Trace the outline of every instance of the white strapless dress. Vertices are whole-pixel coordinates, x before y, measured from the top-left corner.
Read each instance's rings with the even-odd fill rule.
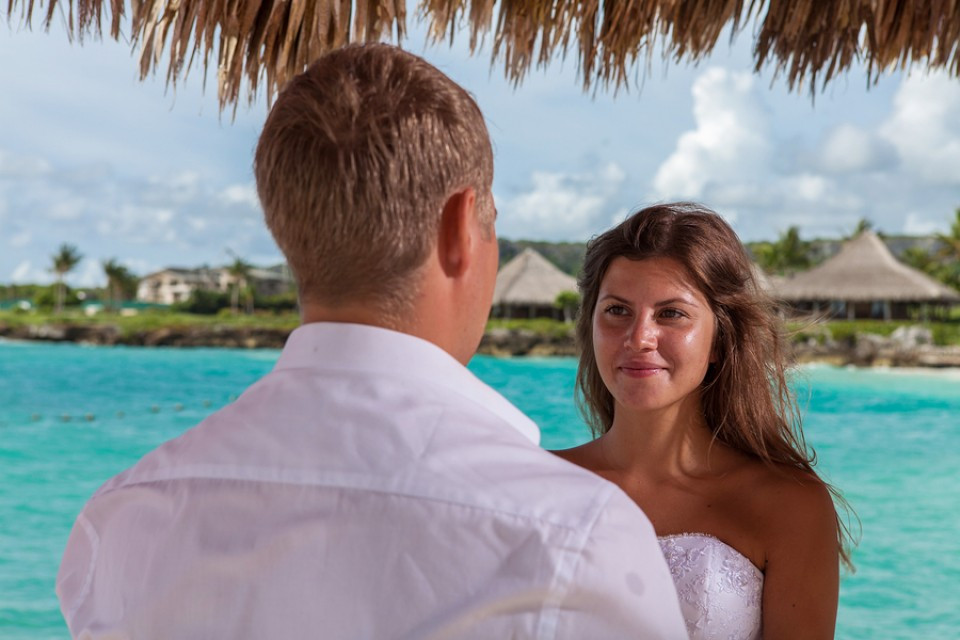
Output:
[[[764,574],[744,556],[714,536],[697,533],[685,533],[659,537],[659,542],[675,583],[682,611],[691,640],[756,640],[761,638],[761,606]]]

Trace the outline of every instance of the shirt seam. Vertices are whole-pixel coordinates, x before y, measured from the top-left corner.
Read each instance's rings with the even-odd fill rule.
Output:
[[[100,538],[93,525],[82,511],[77,518],[77,522],[83,529],[90,541],[91,547],[91,552],[84,579],[79,595],[75,598],[73,603],[68,607],[67,614],[72,622],[76,614],[85,602],[92,588],[93,576],[98,558],[100,542]]]
[[[549,608],[545,602],[546,614],[541,617],[537,637],[548,638],[556,638],[561,608],[564,602],[569,598],[574,578],[584,554],[584,550],[595,529],[598,520],[602,511],[609,503],[614,491],[612,486],[599,485],[591,504],[597,505],[592,511],[585,514],[583,525],[574,531],[578,538],[575,543],[575,549],[571,549],[561,554],[562,561],[558,563],[550,593],[555,595],[549,602]],[[562,586],[558,583],[562,580],[566,583]]]
[[[472,503],[452,496],[434,495],[416,491],[409,487],[388,488],[377,486],[369,481],[358,483],[354,480],[368,480],[362,476],[350,478],[351,482],[346,478],[352,474],[323,472],[310,474],[313,478],[282,478],[289,472],[281,468],[259,470],[229,465],[190,465],[173,468],[167,472],[139,474],[137,478],[96,493],[95,499],[123,489],[151,483],[197,480],[226,480],[240,483],[247,482],[320,487],[390,495],[451,505],[486,513],[546,524],[566,531],[581,532],[586,529],[591,531],[600,510],[586,511],[590,518],[585,517],[574,523],[566,523],[545,517],[522,513],[497,507]],[[610,488],[601,485],[595,495],[601,494]],[[243,471],[244,477],[240,476],[236,471]]]
[[[458,387],[432,376],[423,374],[416,371],[409,371],[401,373],[368,370],[341,366],[319,364],[315,366],[286,367],[273,370],[277,373],[288,371],[297,371],[334,374],[344,372],[362,374],[368,378],[374,376],[385,379],[406,382],[412,378],[435,389],[452,393],[476,406],[508,425],[528,441],[536,445],[537,441],[533,440],[528,436],[523,427],[500,411],[485,404],[480,399],[465,393]],[[539,441],[539,428],[536,423],[496,391],[486,387],[495,393],[498,398],[497,403],[510,408],[529,422],[529,427],[537,431]],[[486,385],[474,376],[470,381],[473,385]]]

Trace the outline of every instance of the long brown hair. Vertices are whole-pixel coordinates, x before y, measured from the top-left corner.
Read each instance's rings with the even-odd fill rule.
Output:
[[[715,439],[774,467],[782,465],[800,470],[815,478],[816,455],[803,438],[800,413],[787,380],[784,330],[774,301],[758,286],[753,264],[735,232],[718,214],[693,202],[655,205],[635,212],[619,225],[590,241],[578,283],[583,303],[575,328],[581,354],[577,376],[577,405],[596,437],[605,433],[613,426],[614,398],[599,375],[593,343],[593,317],[601,284],[611,262],[619,256],[636,261],[654,257],[675,259],[687,269],[696,287],[707,298],[717,321],[713,348],[717,363],[710,366],[702,383],[702,410]],[[849,528],[838,517],[838,533],[842,560],[852,569],[848,550],[850,542]],[[847,513],[851,513],[845,499],[832,487],[824,483]]]

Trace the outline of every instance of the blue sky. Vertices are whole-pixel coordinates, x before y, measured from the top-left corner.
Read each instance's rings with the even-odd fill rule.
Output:
[[[853,69],[812,100],[808,94],[792,92],[768,70],[754,75],[748,33],[728,46],[724,38],[712,56],[695,66],[652,60],[640,83],[627,91],[584,94],[576,77],[575,57],[535,71],[516,90],[489,61],[489,49],[471,58],[463,36],[454,46],[425,46],[424,30],[413,22],[404,47],[422,55],[474,93],[487,118],[496,151],[495,195],[500,213],[498,234],[512,239],[583,240],[602,231],[637,207],[664,200],[694,199],[724,214],[744,240],[771,239],[791,225],[799,225],[803,238],[842,236],[866,216],[883,232],[920,234],[947,228],[960,201],[960,81],[918,69],[886,75],[868,89],[863,69]],[[127,44],[89,39],[82,45],[70,44],[61,25],[55,23],[48,33],[0,23],[0,278],[0,282],[50,282],[49,259],[63,241],[75,244],[86,258],[67,280],[78,287],[103,283],[101,260],[116,258],[140,275],[163,267],[226,263],[230,250],[257,264],[277,263],[281,257],[263,224],[252,181],[251,158],[266,112],[265,99],[220,115],[213,83],[204,91],[197,67],[175,90],[165,88],[163,74],[140,83],[137,63]]]

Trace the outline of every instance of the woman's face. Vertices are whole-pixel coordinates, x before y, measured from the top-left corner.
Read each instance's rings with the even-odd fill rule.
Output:
[[[639,412],[663,410],[690,400],[699,403],[699,389],[711,361],[715,327],[715,316],[703,294],[693,285],[686,269],[676,260],[669,258],[650,258],[638,261],[618,257],[611,262],[602,280],[593,318],[593,345],[600,376],[613,396],[616,406]]]

